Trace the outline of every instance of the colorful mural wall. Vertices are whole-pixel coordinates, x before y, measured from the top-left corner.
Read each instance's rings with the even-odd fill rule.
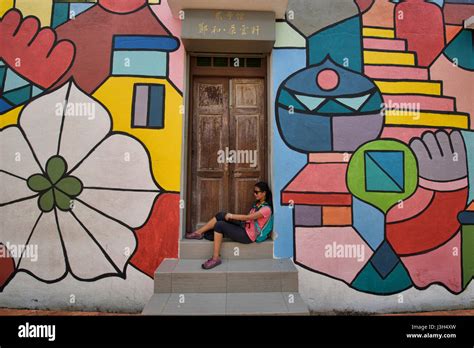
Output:
[[[278,237],[275,243],[275,256],[293,257],[296,264],[307,270],[345,283],[355,291],[374,295],[392,295],[411,288],[422,290],[436,283],[454,294],[462,293],[474,276],[474,244],[473,235],[474,213],[474,162],[473,103],[474,69],[473,30],[463,29],[463,21],[474,14],[474,6],[470,1],[372,0],[316,2],[289,0],[287,19],[277,22],[277,41],[272,55],[275,103],[274,172],[274,189],[281,192],[275,215]]]
[[[272,187],[276,194],[274,255],[278,258],[292,257],[301,270],[335,280],[354,294],[388,295],[414,289],[428,291],[432,285],[439,285],[455,296],[463,296],[474,274],[474,105],[472,101],[474,81],[473,30],[463,29],[463,20],[474,15],[472,0],[395,1],[383,0],[290,0],[285,20],[276,21],[276,43],[271,56],[272,92],[274,109],[272,147]],[[164,258],[178,257],[181,156],[182,149],[184,48],[180,40],[181,20],[172,17],[166,0],[109,0],[87,1],[45,0],[5,0],[0,3],[0,223],[0,306],[16,307],[140,311],[153,293],[153,273]],[[318,292],[302,279],[309,298]]]
[[[180,40],[180,22],[172,17],[166,1],[62,1],[2,1],[0,8],[0,97],[1,157],[0,172],[1,188],[0,217],[2,228],[0,243],[4,257],[0,258],[0,305],[23,307],[140,310],[153,293],[153,273],[165,257],[177,257],[178,247],[180,170],[182,118],[183,49]]]

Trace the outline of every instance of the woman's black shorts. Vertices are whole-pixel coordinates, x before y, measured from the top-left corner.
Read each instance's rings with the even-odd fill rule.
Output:
[[[225,221],[226,212],[220,212],[215,215],[217,222],[214,228],[214,231],[223,235],[237,242],[247,244],[252,243],[252,241],[249,237],[245,229],[245,223],[240,221],[230,220],[232,221]]]

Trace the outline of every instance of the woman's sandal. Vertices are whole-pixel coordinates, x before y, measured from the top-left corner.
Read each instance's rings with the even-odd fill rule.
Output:
[[[202,264],[202,268],[205,269],[210,269],[215,267],[221,264],[222,262],[221,258],[215,259],[212,258],[206,261],[206,262]]]
[[[200,234],[196,232],[192,232],[190,233],[186,233],[185,238],[188,239],[195,239],[199,240],[203,239],[203,234]]]

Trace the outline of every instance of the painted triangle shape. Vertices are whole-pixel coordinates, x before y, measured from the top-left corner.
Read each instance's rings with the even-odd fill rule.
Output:
[[[359,111],[362,112],[369,112],[378,111],[382,109],[383,100],[382,99],[381,95],[378,93],[374,93],[365,103]]]
[[[403,159],[404,153],[400,151],[387,151],[379,152],[375,151],[369,153],[369,156],[392,178],[399,187],[404,188],[404,163]]]
[[[353,110],[333,100],[328,100],[327,102],[322,105],[318,110],[317,108],[317,112],[321,113],[330,114],[353,114],[354,112]]]
[[[3,94],[3,98],[14,105],[19,105],[24,103],[30,99],[31,97],[31,85],[28,85],[23,87]]]
[[[387,175],[369,156],[365,156],[365,164],[366,186],[366,191],[385,192],[402,192],[403,190],[394,182],[392,178]]]
[[[292,106],[300,110],[306,110],[306,108],[292,96],[289,92],[284,89],[282,89],[279,97],[278,102],[286,106]]]
[[[315,97],[299,95],[295,94],[295,97],[305,105],[308,109],[312,111],[314,110],[326,100],[325,98]]]
[[[32,91],[32,97],[34,97],[44,92],[43,91],[43,90],[35,86],[33,86]]]
[[[359,110],[359,109],[365,102],[370,96],[370,94],[369,94],[358,97],[344,98],[336,98],[337,101],[353,109],[354,110]]]
[[[7,69],[6,76],[6,78],[4,88],[4,93],[27,85],[30,83],[24,79],[17,74],[11,69]]]

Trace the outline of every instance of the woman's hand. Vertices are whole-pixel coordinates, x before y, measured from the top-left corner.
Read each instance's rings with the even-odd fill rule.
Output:
[[[225,218],[226,221],[228,221],[232,219],[232,214],[228,213],[226,213]]]

